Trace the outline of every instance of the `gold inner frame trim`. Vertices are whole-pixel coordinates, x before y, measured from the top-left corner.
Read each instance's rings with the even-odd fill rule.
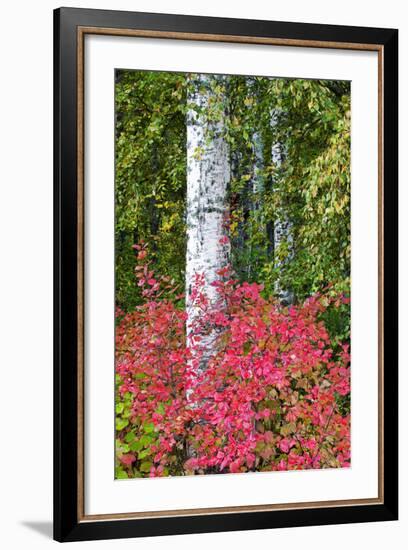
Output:
[[[382,504],[384,492],[384,463],[383,459],[384,443],[384,403],[383,388],[384,368],[383,345],[383,255],[384,241],[383,218],[384,214],[383,201],[384,174],[383,169],[383,80],[384,75],[383,46],[379,44],[365,44],[342,42],[226,35],[148,30],[124,29],[101,27],[92,27],[78,26],[77,31],[77,255],[77,276],[78,298],[77,310],[78,332],[77,374],[78,378],[77,403],[78,434],[77,449],[78,476],[77,481],[77,505],[79,522],[114,520],[158,518],[273,511],[371,505]],[[378,53],[378,497],[374,498],[256,505],[185,509],[90,515],[85,515],[84,442],[84,225],[84,63],[84,43],[86,34],[118,36],[250,44],[366,51],[374,51]]]

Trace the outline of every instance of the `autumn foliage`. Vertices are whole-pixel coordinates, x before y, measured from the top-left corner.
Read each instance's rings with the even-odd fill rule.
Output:
[[[141,289],[144,301],[131,314],[117,310],[116,344],[116,378],[117,388],[116,411],[116,478],[136,477],[343,467],[350,466],[350,413],[347,405],[350,392],[349,344],[332,340],[324,322],[326,311],[342,307],[349,300],[344,295],[317,294],[298,305],[283,307],[271,298],[265,299],[261,285],[238,282],[226,269],[221,271],[217,287],[219,298],[218,304],[209,304],[202,290],[203,278],[196,275],[195,302],[200,311],[199,325],[187,342],[185,329],[186,317],[181,292],[168,277],[159,277],[152,271],[146,247],[138,244],[137,283]],[[202,338],[209,329],[217,334],[216,350],[202,369]]]

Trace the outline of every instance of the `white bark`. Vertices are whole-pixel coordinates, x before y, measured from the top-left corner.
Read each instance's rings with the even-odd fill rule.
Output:
[[[194,344],[201,356],[199,368],[203,369],[213,353],[217,335],[215,330],[210,327],[202,333],[200,343],[193,343],[193,334],[197,333],[202,313],[201,309],[193,299],[192,292],[196,275],[203,275],[205,283],[201,289],[211,307],[215,306],[219,300],[219,294],[212,284],[220,278],[218,271],[229,264],[229,242],[222,242],[226,234],[225,227],[227,210],[226,199],[227,187],[230,179],[229,150],[225,137],[225,97],[219,86],[223,85],[221,77],[202,75],[195,75],[190,82],[188,97],[187,130],[187,230],[186,281],[187,343],[190,347]]]
[[[252,136],[253,146],[253,163],[252,186],[252,190],[254,197],[252,202],[254,210],[259,210],[260,202],[260,195],[263,191],[264,186],[263,177],[264,161],[262,137],[259,129],[254,129]],[[254,82],[251,78],[248,85],[248,91],[255,102],[258,100],[258,96]]]
[[[261,136],[257,130],[253,135],[254,159],[254,166],[253,187],[253,191],[256,195],[263,191],[263,179],[262,170],[264,169],[263,146]]]
[[[287,216],[276,217],[274,224],[274,242],[275,260],[274,262],[275,268],[280,269],[289,261],[293,255],[293,240],[291,227],[291,223]],[[293,293],[290,289],[284,288],[279,277],[278,278],[275,284],[275,293],[281,302],[287,305],[293,303],[294,298]],[[284,158],[284,148],[281,143],[277,143],[272,146],[272,160],[276,167],[280,167]],[[277,256],[281,245],[286,242],[289,249],[289,254],[283,263]],[[275,126],[279,123],[280,113],[274,110],[271,117],[271,125]],[[278,190],[276,186],[273,191],[278,192]]]
[[[254,239],[256,242],[258,234],[264,232],[262,220],[261,197],[264,187],[263,174],[264,164],[263,145],[261,136],[259,131],[254,131],[252,135],[253,145],[253,166],[251,182],[252,194],[250,205],[251,209],[251,226],[250,261],[247,269],[248,277],[251,278],[253,254],[257,252],[257,248],[254,244]]]

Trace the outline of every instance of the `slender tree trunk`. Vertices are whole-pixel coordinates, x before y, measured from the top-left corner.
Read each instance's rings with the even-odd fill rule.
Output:
[[[273,231],[274,267],[280,270],[284,269],[285,265],[289,262],[293,255],[293,246],[292,227],[289,218],[281,212],[281,215],[276,218],[274,222]],[[294,300],[294,296],[292,290],[283,285],[279,276],[275,285],[275,292],[280,301],[286,305],[292,304]],[[284,160],[284,146],[279,142],[272,145],[272,161],[278,169]],[[276,126],[281,118],[282,114],[274,111],[271,118],[271,125]],[[279,251],[283,244],[288,248],[288,256],[283,260],[279,258]],[[276,182],[272,182],[274,192],[279,193],[278,186]]]
[[[232,249],[232,254],[231,263],[235,273],[240,277],[245,274],[248,278],[249,262],[248,262],[250,235],[249,233],[251,220],[250,221],[252,203],[251,202],[252,190],[251,182],[243,189],[231,195],[230,212],[235,214],[234,221],[237,225],[236,230],[236,235]],[[242,151],[236,149],[231,152],[231,179],[239,181],[243,174],[242,167],[244,163]]]
[[[220,278],[219,271],[228,265],[230,253],[229,239],[226,234],[227,210],[226,198],[227,188],[230,178],[229,149],[225,136],[225,95],[222,77],[203,75],[193,75],[190,80],[188,93],[187,134],[187,229],[186,282],[187,344],[199,354],[199,362],[198,369],[204,369],[214,350],[217,335],[215,330],[210,327],[201,327],[200,322],[203,312],[194,296],[194,290],[198,276],[203,277],[200,289],[211,309],[219,303],[219,295],[213,283]],[[199,332],[200,341],[196,342],[193,336]]]
[[[261,136],[258,130],[253,133],[254,166],[253,167],[252,190],[254,194],[254,209],[258,211],[260,202],[260,195],[263,191],[264,184],[263,183],[263,177],[262,172],[264,168],[263,144]]]
[[[250,259],[248,267],[248,277],[250,280],[254,268],[256,273],[256,265],[259,260],[261,252],[259,244],[263,242],[263,238],[265,231],[262,218],[262,196],[264,189],[264,178],[263,176],[264,164],[263,143],[260,131],[255,129],[252,136],[253,144],[253,166],[251,184],[251,230]]]

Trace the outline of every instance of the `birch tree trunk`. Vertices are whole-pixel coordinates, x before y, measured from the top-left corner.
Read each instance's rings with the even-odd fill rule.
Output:
[[[210,308],[224,306],[220,301],[219,294],[212,284],[220,278],[219,271],[229,264],[230,249],[229,240],[226,235],[227,207],[226,199],[227,189],[230,178],[229,149],[225,136],[225,120],[226,112],[225,83],[221,76],[193,75],[190,80],[187,100],[188,104],[187,121],[187,240],[186,263],[186,322],[187,344],[199,358],[198,370],[203,370],[214,351],[217,335],[215,328],[201,326],[202,309],[194,298],[194,290],[197,276],[203,276],[201,290]],[[199,342],[195,341],[193,336],[198,334],[200,338]]]
[[[259,129],[255,130],[252,135],[253,147],[253,162],[252,177],[250,182],[251,188],[251,228],[250,251],[250,259],[247,271],[248,277],[250,280],[254,267],[256,272],[257,254],[260,254],[259,244],[255,244],[261,242],[264,233],[265,233],[263,224],[261,203],[262,195],[264,188],[264,181],[263,174],[264,166],[263,143]]]
[[[274,267],[279,270],[283,268],[285,264],[289,261],[293,255],[293,240],[291,228],[291,223],[288,217],[281,214],[274,221],[273,235],[274,245]],[[285,288],[279,276],[275,285],[275,292],[280,301],[286,305],[292,304],[294,300],[293,292],[289,288]],[[284,148],[282,143],[275,143],[272,147],[272,161],[278,169],[281,165],[284,158]],[[279,250],[285,242],[288,249],[288,255],[283,261],[279,257]],[[271,118],[271,125],[276,126],[281,118],[280,112],[273,111]],[[274,192],[279,192],[278,187],[273,182]]]

